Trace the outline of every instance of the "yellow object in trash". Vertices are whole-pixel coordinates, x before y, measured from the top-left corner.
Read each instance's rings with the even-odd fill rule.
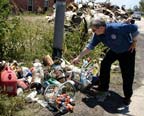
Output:
[[[96,76],[98,72],[98,69],[96,68],[94,68],[92,72],[93,75]]]

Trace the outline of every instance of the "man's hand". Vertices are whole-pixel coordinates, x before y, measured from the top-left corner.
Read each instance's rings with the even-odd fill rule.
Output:
[[[136,41],[133,41],[133,42],[130,47],[128,51],[130,51],[132,53],[136,48]]]
[[[81,58],[89,53],[91,51],[87,48],[83,48],[85,49],[72,61],[73,64],[77,64]]]
[[[78,64],[79,60],[79,58],[77,56],[74,60],[73,58],[72,64]]]

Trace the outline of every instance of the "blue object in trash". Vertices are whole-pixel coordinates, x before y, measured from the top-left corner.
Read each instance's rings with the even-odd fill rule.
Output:
[[[48,81],[44,81],[43,83],[43,87],[46,88],[50,83]]]

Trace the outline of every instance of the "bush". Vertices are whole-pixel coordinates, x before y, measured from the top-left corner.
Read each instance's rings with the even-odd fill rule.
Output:
[[[11,17],[8,23],[10,28],[5,37],[3,44],[4,47],[3,52],[4,52],[3,59],[5,59],[10,60],[15,59],[19,61],[29,62],[36,58],[37,58],[41,59],[42,57],[43,56],[47,54],[52,54],[53,40],[53,36],[54,32],[53,27],[53,23],[48,23],[44,20],[38,19],[34,20],[35,17],[32,16],[27,19],[18,17]],[[77,27],[79,28],[75,28],[74,31],[70,32],[65,32],[64,36],[63,49],[63,54],[65,58],[69,60],[73,58],[80,53],[87,43],[90,37],[91,36],[87,34],[83,37],[85,38],[81,38],[82,34],[82,30],[81,27]],[[100,44],[90,55],[90,57],[95,58],[99,57],[102,52],[104,48],[102,44]]]
[[[83,31],[81,30],[84,30],[80,28],[80,31],[78,27],[78,29],[76,29],[72,32],[69,32],[65,34],[64,45],[63,44],[64,48],[64,54],[63,54],[67,59],[71,59],[77,56],[84,48],[88,43],[90,40],[92,35],[86,34],[85,35],[83,39],[82,37]],[[100,56],[105,53],[103,52],[106,48],[103,44],[99,44],[93,52],[89,54],[89,58],[90,56],[92,59],[96,59],[100,57]],[[86,57],[88,57],[87,55]]]
[[[25,20],[22,18],[13,18],[9,21],[9,25],[13,26],[13,27],[9,33],[7,33],[7,35],[4,40],[5,40],[5,42],[3,46],[5,46],[4,49],[4,54],[3,59],[12,60],[10,59],[15,59],[19,61],[32,61],[35,57],[39,58],[43,55],[46,54],[51,53],[52,41],[53,30],[51,30],[51,28],[50,24],[46,24],[41,22],[42,21],[37,21],[37,23],[31,21]],[[14,24],[15,22],[15,25],[10,25],[13,24]]]
[[[6,35],[9,30],[9,26],[7,21],[9,13],[10,13],[10,8],[9,1],[7,0],[1,0],[0,3],[0,57],[1,55],[0,60],[3,58],[4,54],[4,49],[2,49],[6,46],[4,46]]]

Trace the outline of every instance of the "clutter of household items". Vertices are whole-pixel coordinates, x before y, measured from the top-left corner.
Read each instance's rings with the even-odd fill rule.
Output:
[[[47,55],[43,57],[42,61],[38,60],[40,59],[35,59],[35,61],[31,64],[34,66],[30,67],[26,67],[16,61],[9,63],[5,61],[0,62],[0,90],[1,94],[7,94],[10,96],[25,96],[25,101],[28,103],[36,102],[47,108],[52,111],[57,110],[60,112],[73,112],[74,107],[75,103],[75,94],[78,90],[82,91],[89,87],[93,85],[97,85],[99,81],[98,74],[99,76],[99,65],[100,64],[95,61],[93,61],[89,58],[85,60],[83,60],[83,64],[80,68],[73,65],[69,62],[63,58],[59,58],[54,61],[52,59],[49,55]],[[43,100],[39,99],[40,98],[36,96],[38,95],[42,95],[43,96]],[[25,93],[29,93],[26,96]]]
[[[21,63],[16,62],[18,61],[14,61],[11,63],[4,61],[0,62],[0,90],[1,94],[8,94],[8,96],[25,96],[25,101],[28,103],[36,102],[41,104],[43,107],[47,107],[52,111],[57,109],[58,111],[63,112],[72,112],[74,108],[75,102],[75,95],[76,91],[80,90],[84,90],[86,88],[90,85],[95,84],[96,81],[98,81],[98,65],[94,62],[89,61],[91,60],[83,60],[83,63],[81,68],[77,67],[73,65],[63,58],[59,58],[54,61],[52,59],[49,55],[47,55],[43,57],[42,61],[38,60],[40,59],[35,59],[35,61],[31,64],[34,66],[30,67],[26,67]],[[38,95],[42,95],[43,96],[43,100],[39,99]]]

